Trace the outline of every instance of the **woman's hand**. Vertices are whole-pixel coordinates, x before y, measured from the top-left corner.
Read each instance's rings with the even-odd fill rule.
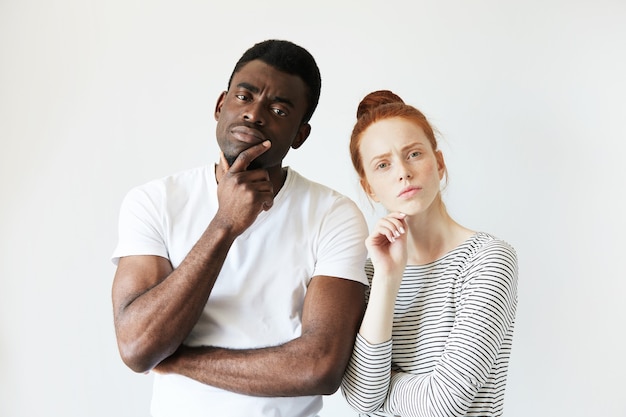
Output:
[[[406,214],[394,212],[380,219],[365,242],[374,268],[374,272],[366,311],[359,332],[362,337],[372,344],[378,344],[389,340],[392,335],[393,320],[395,301],[402,279],[407,260],[407,236]]]
[[[366,240],[365,244],[377,275],[395,277],[401,278],[403,272],[407,261],[406,215],[399,212],[393,212],[380,219]]]

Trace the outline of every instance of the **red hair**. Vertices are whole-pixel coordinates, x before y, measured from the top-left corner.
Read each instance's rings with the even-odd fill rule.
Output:
[[[421,127],[429,141],[435,153],[438,149],[437,142],[433,128],[422,112],[412,106],[406,104],[399,96],[388,90],[378,90],[370,93],[363,98],[359,104],[357,110],[357,121],[353,129],[350,141],[350,152],[353,165],[358,174],[361,179],[365,179],[365,174],[361,155],[359,150],[361,137],[362,133],[371,125],[381,120],[398,117],[402,118],[415,123]],[[447,171],[444,171],[445,175],[447,179]]]

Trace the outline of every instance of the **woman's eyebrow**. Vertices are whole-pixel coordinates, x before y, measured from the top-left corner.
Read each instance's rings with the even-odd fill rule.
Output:
[[[374,162],[375,160],[382,159],[389,157],[391,153],[389,152],[386,153],[375,155],[369,160],[370,164]]]

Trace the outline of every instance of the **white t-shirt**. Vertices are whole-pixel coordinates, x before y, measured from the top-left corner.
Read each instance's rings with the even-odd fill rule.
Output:
[[[203,313],[184,344],[191,346],[209,345],[231,348],[256,348],[281,344],[300,336],[302,307],[308,285],[312,277],[322,275],[344,278],[368,284],[364,269],[366,254],[364,242],[368,232],[366,223],[358,207],[348,198],[326,187],[308,180],[289,168],[287,177],[270,210],[261,212],[254,223],[235,240],[224,263]],[[218,209],[217,190],[213,166],[205,166],[176,174],[132,189],[122,203],[119,225],[119,241],[113,255],[114,264],[120,257],[134,255],[155,255],[168,258],[176,269],[204,231]],[[179,375],[157,375],[155,379],[151,413],[156,417],[219,416],[314,416],[322,408],[321,396],[270,398],[245,396],[208,386]]]

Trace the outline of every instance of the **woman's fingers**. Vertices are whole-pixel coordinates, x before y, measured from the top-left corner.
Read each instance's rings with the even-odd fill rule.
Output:
[[[405,221],[406,215],[402,213],[394,212],[395,213],[390,213],[385,217],[381,218],[377,224],[372,234],[373,235],[382,235],[386,237],[389,242],[394,242],[397,238],[406,233],[405,225],[406,225]]]

